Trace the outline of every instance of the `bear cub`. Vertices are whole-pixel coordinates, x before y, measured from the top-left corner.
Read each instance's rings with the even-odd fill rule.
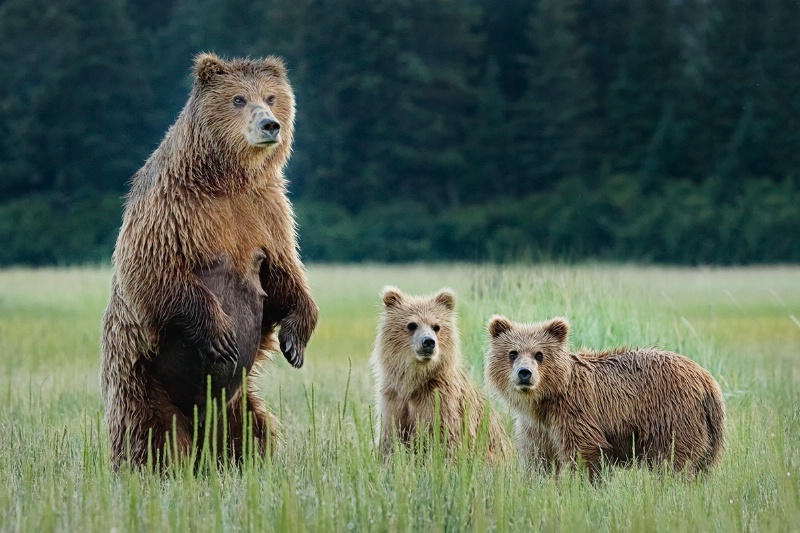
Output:
[[[430,296],[407,296],[395,287],[387,286],[382,290],[383,310],[373,352],[370,361],[376,384],[376,408],[381,421],[380,449],[385,458],[392,453],[394,437],[407,446],[413,447],[416,436],[424,432],[429,436],[436,422],[437,397],[442,440],[450,451],[456,449],[465,437],[472,447],[482,425],[488,423],[488,455],[490,459],[506,458],[511,445],[500,421],[488,408],[485,397],[471,379],[462,358],[455,308],[455,294],[446,288]]]
[[[490,341],[485,363],[485,377],[492,391],[510,405],[515,418],[516,444],[523,463],[546,471],[553,465],[559,471],[577,465],[580,458],[588,468],[591,479],[595,479],[604,464],[629,465],[635,461],[656,468],[667,466],[694,474],[708,470],[720,460],[724,447],[725,408],[721,389],[713,377],[695,362],[679,354],[655,349],[619,349],[602,352],[570,352],[568,345],[568,322],[562,318],[531,324],[516,323],[502,316],[493,316],[488,323]]]

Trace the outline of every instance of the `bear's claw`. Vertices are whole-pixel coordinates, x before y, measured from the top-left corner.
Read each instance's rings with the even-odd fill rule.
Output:
[[[280,341],[280,348],[286,359],[294,368],[299,368],[303,365],[304,359],[303,351],[290,339],[284,339]]]
[[[233,334],[229,332],[224,334],[223,336],[210,342],[202,351],[207,358],[213,363],[221,361],[232,363],[235,369],[239,359],[239,352]]]

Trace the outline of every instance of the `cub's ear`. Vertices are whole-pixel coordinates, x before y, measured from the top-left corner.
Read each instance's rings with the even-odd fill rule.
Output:
[[[205,86],[217,76],[225,73],[227,68],[226,63],[214,54],[208,53],[203,53],[196,56],[194,64],[194,73],[197,80],[201,86]]]
[[[446,308],[451,311],[455,308],[455,293],[451,289],[445,288],[436,293],[434,297],[434,301],[442,305]]]
[[[286,78],[287,74],[287,70],[286,65],[284,61],[281,57],[275,56],[267,56],[263,61],[263,66],[265,70],[277,77],[282,78]]]
[[[566,342],[568,336],[569,324],[565,318],[558,317],[547,322],[544,326],[546,333],[561,343]]]
[[[512,328],[512,324],[510,320],[503,316],[499,315],[495,315],[490,318],[488,325],[488,329],[491,337],[496,338],[502,334],[511,330]]]
[[[387,285],[382,289],[381,294],[384,305],[386,308],[397,306],[403,301],[404,297],[403,293],[396,287]]]

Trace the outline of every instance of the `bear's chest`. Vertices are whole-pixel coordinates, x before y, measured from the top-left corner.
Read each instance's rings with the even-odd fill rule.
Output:
[[[186,239],[197,244],[200,263],[203,259],[212,260],[224,255],[229,258],[235,270],[246,271],[255,250],[260,250],[268,254],[283,247],[287,228],[293,228],[293,220],[287,220],[281,210],[264,198],[252,197],[221,197],[206,200],[191,208],[186,209],[191,212],[181,227]]]

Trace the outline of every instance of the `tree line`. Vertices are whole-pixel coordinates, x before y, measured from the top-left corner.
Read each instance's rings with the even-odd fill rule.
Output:
[[[724,264],[799,261],[800,247],[800,5],[794,0],[413,0],[275,0],[256,2],[244,0],[0,0],[0,59],[5,68],[0,101],[0,264],[58,264],[108,260],[119,225],[122,199],[130,177],[158,143],[188,97],[192,55],[209,50],[228,56],[280,54],[287,60],[298,103],[296,145],[287,175],[298,216],[303,257],[311,261],[507,260],[528,256]]]

